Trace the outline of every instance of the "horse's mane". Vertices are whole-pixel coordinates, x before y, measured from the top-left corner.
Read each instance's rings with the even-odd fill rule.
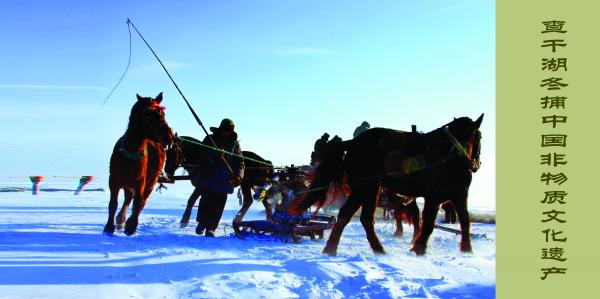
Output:
[[[145,106],[149,106],[150,104],[149,98],[147,99],[141,100],[137,100],[135,104],[132,106],[129,118],[129,120],[127,128],[128,131],[133,130],[133,129],[136,124],[136,118],[137,116]]]

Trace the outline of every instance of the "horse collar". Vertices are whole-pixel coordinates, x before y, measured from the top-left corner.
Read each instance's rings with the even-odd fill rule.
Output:
[[[125,157],[131,160],[140,160],[144,158],[147,154],[147,144],[144,148],[144,150],[143,152],[139,152],[133,153],[127,150],[124,146],[123,141],[121,141],[120,144],[119,149],[119,153],[123,155]]]

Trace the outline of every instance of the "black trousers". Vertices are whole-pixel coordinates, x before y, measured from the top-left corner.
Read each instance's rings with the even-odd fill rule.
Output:
[[[218,225],[223,213],[227,198],[227,193],[216,193],[210,190],[206,190],[208,191],[203,192],[200,199],[198,209],[197,219],[198,223],[205,227],[207,231],[214,231],[217,229]]]

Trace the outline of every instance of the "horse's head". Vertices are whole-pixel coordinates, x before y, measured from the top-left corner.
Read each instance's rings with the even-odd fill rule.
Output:
[[[170,144],[174,137],[173,131],[168,125],[165,119],[164,107],[160,105],[163,99],[162,92],[155,98],[137,96],[137,102],[133,105],[130,116],[128,130],[132,130],[140,137],[158,142],[166,146]]]
[[[478,119],[474,121],[467,117],[463,117],[455,119],[446,125],[450,134],[458,141],[463,148],[467,157],[471,160],[472,164],[471,171],[476,172],[480,165],[479,157],[480,155],[480,141],[482,137],[481,133],[479,129],[483,119],[484,114],[481,114]]]
[[[166,159],[165,163],[164,170],[168,177],[172,177],[177,169],[181,166],[181,164],[185,163],[185,159],[183,151],[181,145],[182,140],[175,133],[175,137],[174,137],[170,147],[169,146],[166,152]]]

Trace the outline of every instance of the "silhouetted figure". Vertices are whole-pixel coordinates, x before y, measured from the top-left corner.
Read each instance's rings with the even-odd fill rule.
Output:
[[[209,129],[214,133],[210,135],[218,148],[237,155],[224,155],[224,153],[213,150],[207,151],[202,159],[203,167],[199,169],[196,179],[196,183],[197,189],[201,190],[201,196],[198,209],[198,224],[196,228],[196,234],[202,235],[206,229],[205,236],[214,238],[214,234],[222,215],[227,199],[227,194],[232,194],[235,187],[240,186],[244,173],[245,166],[243,159],[239,158],[242,154],[237,138],[237,134],[234,130],[234,123],[229,119],[223,119],[218,128],[212,127]],[[203,142],[204,145],[213,146],[208,135]],[[231,173],[224,161],[225,159],[233,172]]]
[[[355,138],[358,137],[358,136],[366,131],[370,128],[370,124],[366,121],[363,121],[363,122],[360,126],[356,128],[353,134],[354,139]]]
[[[336,135],[328,142],[328,146],[330,143],[341,142],[342,142],[342,138],[337,135]]]
[[[314,146],[314,150],[311,155],[311,165],[315,165],[318,162],[322,160],[326,152],[327,148],[327,144],[330,136],[328,133],[324,133],[321,138],[316,141]]]
[[[174,178],[176,170],[183,167],[190,177],[190,182],[195,188],[188,201],[180,222],[180,227],[186,227],[189,223],[193,208],[201,194],[201,190],[196,187],[196,176],[200,169],[203,167],[202,162],[206,151],[213,151],[204,146],[201,141],[189,136],[176,136],[172,146],[167,151],[167,158],[165,164],[164,171],[168,178]],[[252,189],[258,187],[255,194],[255,198],[261,198],[261,192],[270,191],[271,183],[268,181],[273,178],[274,169],[271,162],[250,151],[241,151],[244,158],[244,176],[240,187],[243,198],[243,206],[234,219],[234,223],[242,221],[245,214],[254,201],[252,194]],[[272,206],[269,200],[268,192],[262,195],[262,203],[265,208],[267,220],[271,220],[272,210]]]

